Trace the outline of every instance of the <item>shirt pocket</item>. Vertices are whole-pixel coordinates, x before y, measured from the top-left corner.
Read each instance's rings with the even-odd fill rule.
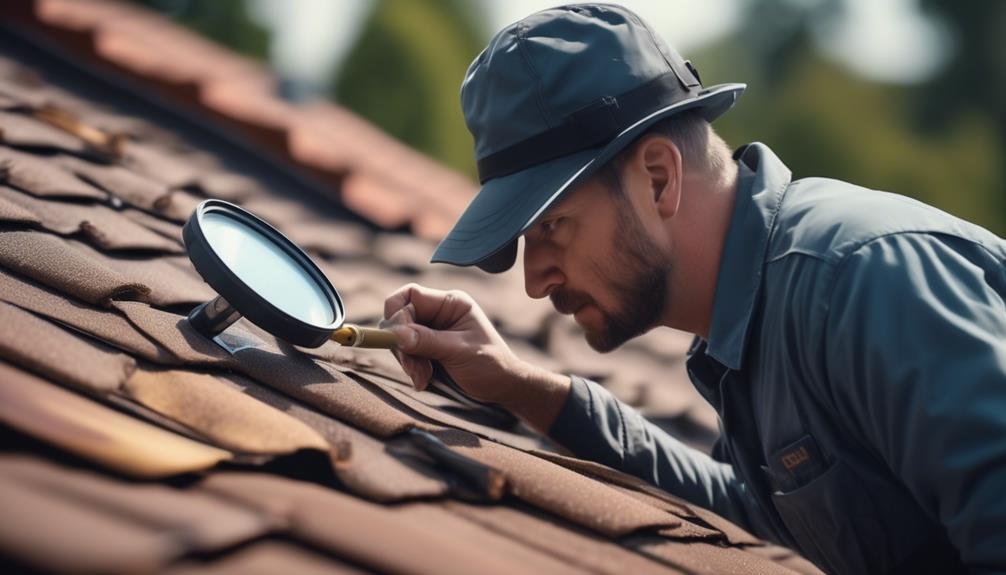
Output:
[[[805,555],[827,571],[834,574],[849,574],[882,573],[891,568],[887,536],[864,490],[866,486],[849,466],[840,460],[836,460],[819,474],[794,489],[785,492],[777,491],[772,494],[773,502],[783,521]]]

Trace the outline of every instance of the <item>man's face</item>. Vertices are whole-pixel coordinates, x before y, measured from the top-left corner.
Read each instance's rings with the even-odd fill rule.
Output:
[[[537,224],[525,234],[525,277],[527,293],[533,298],[548,296],[559,313],[571,314],[584,331],[588,345],[600,352],[611,351],[630,339],[647,331],[659,322],[667,304],[670,257],[649,235],[629,198],[619,189],[610,189],[615,183],[594,178],[572,192],[560,204],[549,210]]]

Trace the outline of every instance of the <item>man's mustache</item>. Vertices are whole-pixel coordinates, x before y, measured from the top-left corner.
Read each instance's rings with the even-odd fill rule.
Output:
[[[562,314],[572,314],[584,305],[591,302],[592,298],[585,293],[577,290],[560,288],[553,291],[549,294],[550,300],[557,311]]]

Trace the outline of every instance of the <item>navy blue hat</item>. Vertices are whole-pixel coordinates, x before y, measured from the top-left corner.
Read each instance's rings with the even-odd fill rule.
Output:
[[[694,67],[673,50],[638,16],[622,6],[601,4],[567,5],[539,12],[501,30],[470,66],[462,84],[461,102],[467,126],[473,135],[481,189],[435,252],[431,261],[465,266],[476,265],[490,273],[508,270],[516,260],[517,238],[553,203],[624,149],[656,121],[686,110],[694,110],[710,121],[729,110],[745,88],[745,84],[723,84],[704,88]]]

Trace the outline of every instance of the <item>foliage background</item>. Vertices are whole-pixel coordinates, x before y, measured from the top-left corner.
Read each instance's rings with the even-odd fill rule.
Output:
[[[756,140],[769,144],[792,167],[795,177],[826,176],[912,196],[1006,235],[1006,3],[1001,0],[918,0],[922,10],[949,31],[952,43],[943,67],[929,78],[909,85],[886,83],[861,76],[828,58],[811,39],[815,30],[841,16],[846,0],[739,0],[745,12],[735,32],[688,55],[701,71],[705,83],[744,81],[750,86],[737,108],[716,123],[717,130],[734,146]],[[493,33],[477,3],[464,0],[372,0],[373,5],[348,57],[314,93],[340,102],[409,144],[469,175],[474,175],[470,135],[466,132],[458,104],[459,85],[467,67]],[[256,58],[267,59],[270,28],[255,21],[248,0],[134,0],[159,10],[215,40]]]

